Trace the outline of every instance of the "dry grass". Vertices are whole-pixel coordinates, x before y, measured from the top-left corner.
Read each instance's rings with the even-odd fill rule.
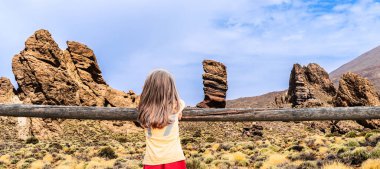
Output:
[[[334,162],[326,164],[321,168],[324,169],[352,169],[354,168],[345,165],[339,162]]]
[[[361,165],[361,169],[380,169],[380,159],[370,159],[366,161]]]
[[[285,155],[281,154],[273,154],[269,156],[267,160],[263,163],[263,165],[261,169],[265,169],[276,168],[278,165],[288,163],[289,161],[286,157]]]
[[[181,130],[181,139],[185,141],[182,145],[188,163],[194,168],[226,168],[237,168],[241,169],[260,168],[264,169],[275,168],[317,168],[321,165],[332,168],[346,168],[362,166],[363,169],[372,169],[379,161],[366,159],[380,158],[380,144],[366,144],[370,141],[374,142],[379,135],[377,130],[359,132],[355,130],[355,138],[352,134],[330,135],[309,128],[308,123],[276,122],[254,123],[264,126],[263,137],[249,137],[242,134],[242,127],[250,127],[253,123],[206,123],[202,122],[194,123],[184,123],[180,124]],[[120,134],[108,133],[97,128],[95,132],[89,132],[82,135],[72,135],[55,140],[46,140],[38,138],[39,142],[35,144],[26,144],[17,140],[7,139],[9,140],[0,139],[0,169],[11,168],[33,169],[46,168],[59,168],[64,169],[68,168],[79,169],[110,168],[127,168],[138,169],[143,167],[141,163],[145,149],[145,138],[144,133]],[[115,153],[115,159],[99,156],[99,151],[105,147],[110,147]],[[358,163],[348,167],[333,161],[344,161],[346,165],[353,161]],[[76,125],[72,125],[67,131],[75,130]],[[199,136],[195,137],[196,131],[201,131]],[[92,125],[85,130],[92,131]],[[0,123],[0,131],[4,129]],[[93,135],[91,140],[89,135]]]

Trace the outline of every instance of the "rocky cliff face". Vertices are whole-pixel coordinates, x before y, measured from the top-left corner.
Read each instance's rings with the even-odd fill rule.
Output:
[[[228,88],[227,81],[227,75],[226,66],[223,64],[219,62],[211,60],[204,60],[203,63],[204,74],[203,75],[203,82],[204,86],[203,90],[204,90],[205,97],[203,101],[197,104],[197,107],[204,108],[224,108],[226,105],[226,93]]]
[[[287,97],[294,108],[295,107],[312,107],[327,106],[332,99],[336,92],[332,82],[330,81],[328,73],[321,67],[318,64],[312,63],[306,66],[302,66],[298,64],[294,64],[291,73],[289,83],[289,87]]]
[[[333,102],[335,107],[344,107],[365,106],[379,106],[380,102],[379,95],[374,86],[368,79],[362,77],[357,74],[349,72],[343,75],[339,82],[339,86],[337,94],[334,98]],[[380,120],[360,120],[356,122],[365,127],[374,129],[380,127]]]
[[[18,92],[21,100],[25,103],[37,104],[60,105],[93,106],[111,106],[136,107],[137,96],[133,92],[127,93],[115,90],[107,85],[102,76],[95,55],[91,49],[81,43],[70,41],[66,42],[68,46],[66,50],[62,51],[54,40],[49,32],[45,30],[40,30],[35,32],[32,36],[28,38],[25,44],[25,49],[18,54],[13,58],[12,67],[16,80],[19,86]]]
[[[4,103],[4,96],[9,99],[12,94],[23,103],[28,104],[63,105],[81,106],[136,107],[140,98],[132,91],[125,92],[114,89],[108,85],[103,78],[94,53],[90,48],[83,44],[72,41],[67,41],[67,50],[61,50],[50,34],[47,30],[38,30],[26,40],[24,49],[18,54],[13,57],[12,64],[12,69],[19,87],[16,91],[8,80],[1,79],[1,85],[0,102]],[[62,120],[32,118],[32,128],[33,134],[41,138],[49,138],[60,135],[64,132],[61,124]],[[100,122],[102,125],[113,126],[107,123]],[[11,103],[15,103],[15,100],[7,100]]]

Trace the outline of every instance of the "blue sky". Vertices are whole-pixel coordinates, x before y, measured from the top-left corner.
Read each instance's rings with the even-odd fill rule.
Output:
[[[306,64],[310,62],[318,63],[330,72],[345,63],[380,44],[380,2],[368,0],[356,1],[347,0],[337,1],[261,0],[185,0],[181,1],[167,0],[80,0],[21,0],[17,1],[0,1],[0,63],[0,75],[14,79],[11,70],[11,58],[23,48],[24,42],[34,31],[42,28],[49,30],[62,49],[66,49],[65,40],[73,40],[81,42],[92,48],[97,56],[104,77],[110,85],[118,89],[127,91],[131,89],[139,93],[147,74],[154,68],[166,68],[174,74],[182,98],[190,105],[194,105],[203,99],[202,72],[202,59],[213,59],[227,64],[229,88],[227,98],[231,99],[262,94],[270,91],[286,89],[291,68],[293,63]]]

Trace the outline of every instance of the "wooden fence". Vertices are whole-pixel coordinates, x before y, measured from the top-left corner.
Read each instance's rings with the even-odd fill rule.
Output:
[[[186,108],[183,112],[182,120],[185,121],[307,121],[330,120],[353,120],[376,119],[380,119],[380,107],[336,107],[332,108],[324,108],[278,109],[243,108],[204,109],[196,108]],[[63,106],[41,105],[8,104],[7,104],[0,104],[0,116],[26,117],[49,118],[76,119],[107,120],[114,120],[135,121],[138,115],[136,109],[132,108],[91,107]]]

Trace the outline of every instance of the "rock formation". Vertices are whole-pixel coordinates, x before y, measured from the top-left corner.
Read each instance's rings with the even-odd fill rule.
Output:
[[[60,105],[95,106],[112,106],[135,107],[137,96],[132,92],[126,93],[113,89],[107,85],[102,76],[95,55],[91,49],[81,43],[70,41],[67,42],[67,50],[63,51],[59,48],[57,44],[53,39],[48,31],[44,30],[37,30],[35,34],[28,38],[25,44],[25,49],[19,54],[13,57],[12,67],[16,80],[19,86],[18,92],[21,100],[25,103],[37,104]]]
[[[335,89],[332,82],[330,81],[328,73],[321,67],[318,64],[312,63],[302,67],[302,66],[298,64],[294,64],[293,68],[291,72],[289,83],[289,87],[287,97],[292,104],[293,107],[314,107],[327,106],[331,102],[332,98],[336,93]]]
[[[13,104],[17,103],[20,104],[22,103],[19,99],[13,86],[8,78],[2,77],[0,79],[0,104]],[[31,136],[30,125],[30,118],[22,117],[15,118],[13,117],[0,117],[1,118],[6,121],[17,121],[17,125],[16,129],[18,134],[18,139],[25,140],[29,137]]]
[[[350,72],[343,75],[339,82],[339,87],[336,95],[333,100],[334,106],[339,107],[344,107],[365,106],[379,106],[380,102],[379,95],[374,86],[369,80],[358,75]],[[380,127],[380,120],[358,120],[357,122],[361,125],[365,127],[374,129],[375,128]]]
[[[203,75],[203,80],[204,88],[203,88],[205,96],[203,101],[197,104],[197,107],[204,108],[224,108],[226,105],[226,93],[228,88],[227,83],[227,77],[226,66],[223,64],[219,62],[211,60],[204,60],[203,63],[204,74]]]
[[[12,64],[12,69],[19,87],[17,93],[21,101],[26,104],[62,105],[83,106],[136,107],[140,98],[132,91],[125,92],[114,89],[107,85],[103,78],[94,53],[92,50],[85,45],[74,41],[67,41],[67,50],[61,50],[53,39],[50,33],[46,30],[38,30],[26,40],[24,49],[18,54],[13,57]],[[34,119],[33,117],[32,122],[33,133],[39,135],[48,135],[45,133],[50,131],[52,135],[58,134],[63,132],[59,124],[61,120],[45,119]]]
[[[0,79],[0,103],[2,104],[6,104],[19,102],[19,100],[16,94],[16,92],[12,84],[8,78],[2,77]]]

